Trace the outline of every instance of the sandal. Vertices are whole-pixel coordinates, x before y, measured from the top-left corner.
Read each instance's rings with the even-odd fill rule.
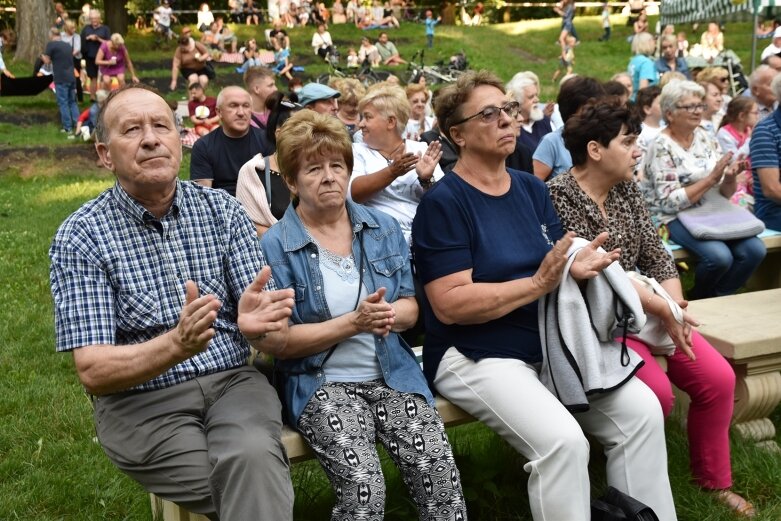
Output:
[[[716,491],[716,496],[719,501],[728,508],[732,510],[738,517],[752,518],[756,517],[757,513],[754,506],[740,495],[728,489]]]

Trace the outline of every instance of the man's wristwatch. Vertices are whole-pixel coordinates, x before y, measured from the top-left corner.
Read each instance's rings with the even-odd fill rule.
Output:
[[[434,185],[435,184],[435,180],[433,176],[433,175],[428,179],[424,179],[419,176],[418,177],[418,181],[422,188],[427,189]]]

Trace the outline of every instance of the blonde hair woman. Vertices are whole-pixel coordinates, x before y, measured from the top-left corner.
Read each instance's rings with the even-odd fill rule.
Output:
[[[134,68],[122,36],[118,32],[111,35],[110,40],[102,43],[96,57],[95,62],[99,67],[104,89],[111,90],[113,81],[115,78],[119,87],[125,85],[125,73],[126,69],[130,71],[132,83],[138,83],[140,79],[136,76]]]
[[[633,56],[628,65],[627,71],[631,78],[633,86],[631,100],[634,101],[638,90],[658,83],[659,79],[659,74],[656,69],[654,61],[651,57],[654,53],[656,49],[654,37],[650,33],[642,32],[634,36],[631,46]]]
[[[408,85],[405,90],[410,107],[410,116],[404,133],[405,139],[410,139],[416,141],[420,141],[420,136],[425,132],[432,129],[435,124],[435,117],[426,115],[426,108],[429,101],[429,92],[426,84],[414,83]]]

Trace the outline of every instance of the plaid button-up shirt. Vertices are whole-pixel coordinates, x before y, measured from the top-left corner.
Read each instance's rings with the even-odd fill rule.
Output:
[[[140,390],[160,389],[204,375],[246,364],[249,348],[236,323],[239,297],[265,263],[253,225],[238,202],[221,190],[212,190],[187,182],[177,181],[175,200],[166,215],[159,220],[132,198],[117,184],[73,213],[59,228],[50,250],[50,275],[55,308],[56,350],[67,351],[93,344],[123,345],[143,343],[176,327],[185,299],[185,281],[195,280],[201,294],[213,294],[223,303],[213,326],[216,332],[206,350],[180,363],[153,379],[133,389]],[[266,289],[276,289],[271,280]]]

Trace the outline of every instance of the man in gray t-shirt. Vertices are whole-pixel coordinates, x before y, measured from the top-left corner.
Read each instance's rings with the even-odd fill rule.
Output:
[[[383,32],[379,35],[376,47],[384,65],[388,65],[407,64],[406,60],[402,59],[395,45],[391,42],[389,40],[387,33]]]
[[[52,64],[56,99],[59,107],[62,127],[62,131],[67,132],[69,140],[75,137],[72,133],[75,128],[79,114],[78,106],[76,100],[76,81],[73,62],[72,47],[67,43],[61,40],[59,29],[52,27],[49,32],[50,39],[43,54],[50,59]]]

